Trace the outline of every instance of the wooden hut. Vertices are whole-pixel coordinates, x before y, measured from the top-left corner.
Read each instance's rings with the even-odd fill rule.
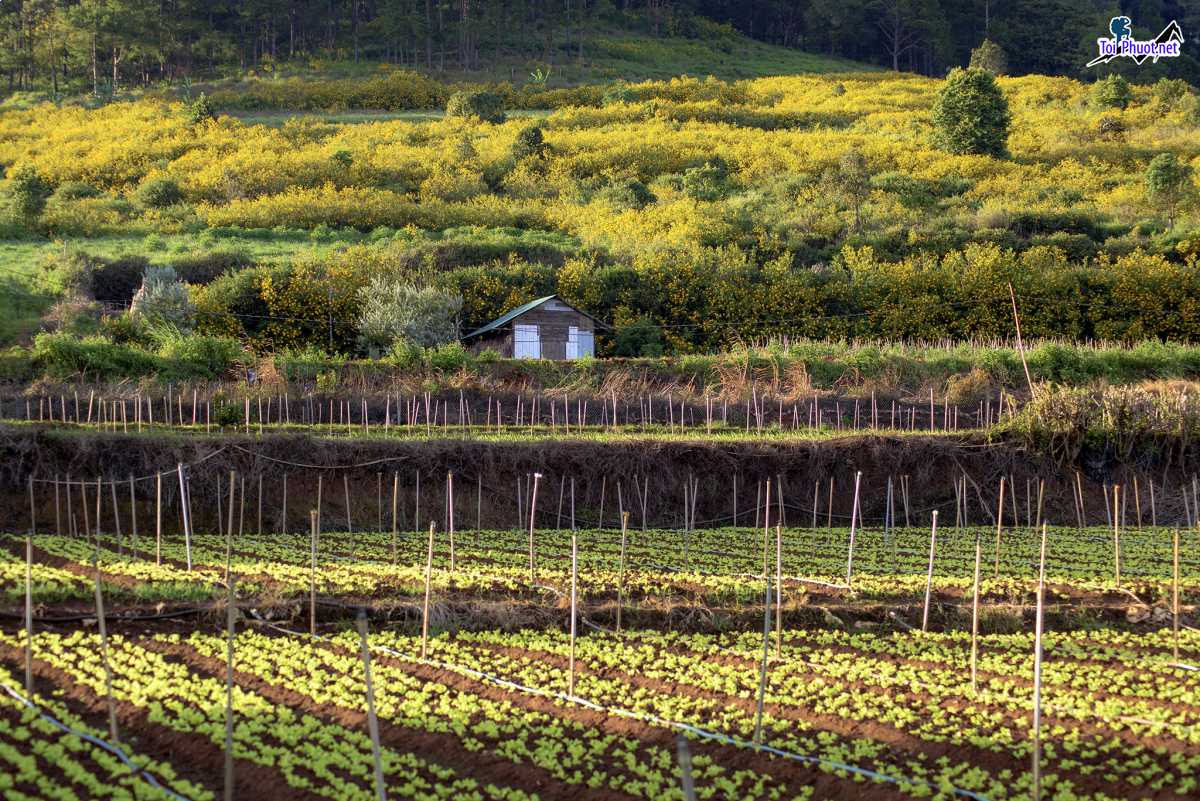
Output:
[[[485,326],[463,337],[464,342],[470,343],[472,350],[477,352],[489,347],[505,358],[542,358],[560,360],[569,360],[594,355],[596,333],[613,333],[612,327],[572,305],[557,295],[551,295],[520,306]]]

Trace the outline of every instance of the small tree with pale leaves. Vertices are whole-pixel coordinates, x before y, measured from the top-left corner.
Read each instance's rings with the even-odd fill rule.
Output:
[[[455,317],[463,303],[462,296],[436,288],[419,288],[388,278],[376,277],[358,292],[361,309],[359,320],[359,347],[369,355],[387,354],[400,345],[423,348],[433,348],[458,340],[458,329]]]
[[[150,265],[144,271],[142,284],[133,298],[130,313],[139,328],[152,334],[167,331],[184,335],[193,333],[195,325],[195,307],[188,295],[187,284],[179,278],[174,268],[169,265]]]

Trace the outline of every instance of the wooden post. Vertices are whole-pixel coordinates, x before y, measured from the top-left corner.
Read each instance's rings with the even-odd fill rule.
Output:
[[[263,494],[263,476],[260,474],[258,478],[258,493],[257,516],[257,534],[256,536],[258,544],[261,548],[262,540],[262,516]]]
[[[351,503],[348,486],[348,474],[343,472],[344,493],[346,500],[346,508],[347,526],[350,542],[350,555],[352,559],[355,552],[355,546],[354,535],[351,516]]]
[[[233,705],[233,670],[235,619],[236,610],[235,601],[235,581],[227,575],[228,591],[227,614],[227,688],[225,753],[224,801],[233,801],[234,778],[233,734],[234,730]]]
[[[91,560],[94,571],[95,587],[95,596],[97,620],[101,643],[101,653],[105,668],[108,712],[111,738],[114,746],[120,747],[118,732],[115,701],[112,688],[112,672],[107,649],[107,637],[99,567],[97,556],[93,555]]]
[[[1149,491],[1151,504],[1152,524],[1152,534],[1156,535],[1157,531],[1156,512],[1156,508],[1153,479],[1149,480]]]
[[[683,801],[696,801],[696,785],[691,776],[691,748],[688,744],[688,737],[681,729],[676,739],[676,753],[679,760],[679,772],[683,779]]]
[[[427,647],[432,566],[433,557],[435,522],[431,521],[429,529],[427,564],[423,610],[421,659],[426,659]]]
[[[770,583],[766,583],[764,623],[764,639],[763,656],[760,677],[760,685],[757,703],[756,720],[754,734],[754,745],[757,752],[761,744],[762,724],[766,678],[769,654],[770,636],[770,613],[772,600]]]
[[[236,481],[237,472],[234,470],[230,470],[229,497],[228,526],[226,530],[226,555],[225,578],[227,585],[230,580],[230,567],[232,552],[232,538]]]
[[[187,565],[187,569],[190,573],[192,569],[192,562],[190,542],[190,524],[189,505],[187,501],[187,491],[182,470],[182,462],[176,464],[180,484],[181,496],[181,504],[183,512],[183,524]]]
[[[696,801],[692,768],[692,760],[689,744],[685,732],[680,730],[677,736],[677,759],[681,769],[682,787],[685,801]]]
[[[398,471],[394,471],[393,493],[392,506],[393,527],[392,548],[392,560],[393,566],[397,565],[398,516],[397,514],[398,494]]]
[[[827,512],[827,536],[831,536],[833,511],[834,478],[831,475],[829,485],[829,494]]]
[[[977,665],[978,643],[979,604],[980,588],[980,575],[982,544],[981,537],[977,535],[976,542],[976,553],[973,590],[972,615],[971,675],[972,689],[972,694],[977,694]]]
[[[370,668],[370,661],[367,634],[367,613],[365,608],[359,607],[357,618],[357,628],[360,635],[362,656],[364,667],[369,733],[372,741],[376,792],[378,801],[386,801],[386,794],[382,764],[379,727],[375,710],[373,686]]]
[[[996,545],[995,550],[995,577],[998,579],[1001,542],[1002,522],[1004,503],[1005,480],[1002,475],[1000,483],[1000,488],[999,509],[997,517]],[[1019,522],[1014,518],[1015,525],[1019,525]]]
[[[30,531],[25,537],[25,698],[32,702],[34,698],[34,532]],[[1176,601],[1175,606],[1177,610],[1180,604]]]
[[[36,508],[34,492],[34,480],[31,474],[28,481],[31,513],[31,534],[36,536]]]
[[[61,519],[60,480],[59,479],[58,474],[56,474],[54,480],[56,507],[56,536],[61,537],[62,532]]]
[[[857,470],[855,478],[855,491],[852,509],[849,546],[847,568],[847,584],[851,584],[852,571],[852,567],[859,500],[860,483],[862,472]]]
[[[1174,536],[1173,593],[1173,633],[1174,639],[1173,658],[1176,663],[1179,659],[1179,630],[1180,626],[1179,619],[1180,610],[1179,603],[1180,552],[1180,529],[1176,525]]]
[[[623,600],[623,589],[625,573],[626,551],[626,537],[628,517],[627,511],[622,517],[622,530],[619,566],[618,594],[616,618],[616,633],[620,634]]]
[[[161,566],[162,525],[162,473],[156,473],[156,566]]]
[[[1140,503],[1140,488],[1137,476],[1134,476],[1135,504],[1138,525],[1138,530],[1140,534],[1142,531],[1142,511]]]
[[[1041,716],[1042,674],[1043,606],[1044,598],[1045,564],[1047,533],[1048,526],[1043,525],[1037,597],[1036,626],[1035,630],[1033,735],[1034,743],[1032,760],[1033,782],[1031,798],[1035,801],[1041,801],[1041,755],[1040,738]]]
[[[454,526],[453,487],[453,476],[452,472],[448,472],[447,487],[447,507],[450,560],[450,570],[453,572],[455,568],[455,549]]]
[[[776,587],[776,648],[778,657],[782,657],[782,538],[782,524],[777,524],[777,564]]]
[[[764,500],[764,525],[763,529],[764,535],[764,550],[763,554],[764,558],[763,576],[764,582],[768,577],[769,532],[770,524],[769,510],[770,504],[770,496],[771,482],[769,478],[766,483],[766,494]]]
[[[932,576],[934,564],[936,540],[936,533],[938,514],[938,510],[932,511],[932,522],[930,538],[930,551],[927,576],[927,583],[924,601],[922,627],[922,632],[927,632],[929,614],[931,598],[931,590]]]
[[[315,575],[319,521],[319,513],[315,510],[310,510],[310,519],[311,556],[310,569],[310,636],[316,639],[315,590]]]
[[[569,670],[568,675],[568,696],[575,697],[575,656],[577,632],[576,628],[577,608],[577,581],[578,549],[578,532],[572,531],[572,566],[571,595],[570,601],[571,607],[570,636]]]
[[[137,516],[135,490],[135,481],[134,477],[131,473],[129,476],[130,494],[130,503],[131,507],[130,511],[131,521],[131,541],[133,553],[133,559],[136,561],[138,557],[137,526]]]
[[[534,583],[535,577],[534,532],[536,501],[538,482],[541,476],[541,473],[533,473],[533,484],[531,494],[531,512],[529,520],[529,555],[530,583]],[[572,531],[575,531],[574,520],[574,515],[572,512]],[[572,479],[572,494],[574,490],[574,479]]]
[[[737,502],[737,476],[735,472],[732,478],[733,484],[733,511],[732,526],[735,530],[737,526],[738,505]]]
[[[1116,512],[1119,508],[1118,504],[1119,500],[1119,485],[1114,485],[1113,490],[1113,512],[1112,516],[1114,541],[1114,562],[1116,586],[1120,588],[1121,578],[1120,553],[1120,539],[1119,516]]]
[[[96,533],[96,548],[100,549],[101,533],[102,490],[102,479],[98,476],[97,481],[96,518],[97,522]],[[1186,501],[1186,493],[1185,498]]]

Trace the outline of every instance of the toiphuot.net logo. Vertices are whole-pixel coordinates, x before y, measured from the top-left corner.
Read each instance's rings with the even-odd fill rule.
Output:
[[[1141,65],[1146,59],[1151,59],[1155,62],[1162,57],[1176,57],[1180,55],[1180,48],[1184,40],[1182,31],[1176,20],[1170,23],[1151,41],[1139,41],[1133,38],[1130,28],[1131,22],[1129,17],[1122,16],[1112,18],[1110,28],[1113,38],[1098,38],[1099,55],[1086,65],[1090,67],[1108,63],[1117,58],[1126,57]]]

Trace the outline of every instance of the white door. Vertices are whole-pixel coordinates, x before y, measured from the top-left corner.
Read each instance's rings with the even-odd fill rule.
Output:
[[[579,358],[579,331],[577,326],[569,326],[568,337],[566,348],[566,359],[571,360]]]
[[[529,358],[536,359],[541,358],[541,346],[538,328],[537,324],[531,325],[515,324],[514,329],[514,350],[513,355],[514,359]]]
[[[578,350],[579,358],[594,356],[594,333],[589,331],[580,331],[578,335],[579,339]]]

